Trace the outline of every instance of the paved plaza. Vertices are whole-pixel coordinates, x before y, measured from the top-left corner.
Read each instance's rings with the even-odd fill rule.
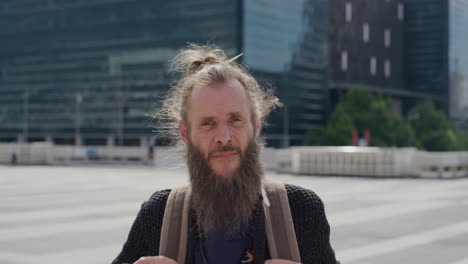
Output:
[[[22,167],[0,166],[0,264],[26,264],[39,263],[96,264],[109,263],[119,253],[140,205],[155,191],[188,183],[184,168],[167,169],[148,167],[115,166],[101,167],[63,167],[29,166]],[[268,178],[309,188],[313,190],[323,199],[331,228],[331,240],[338,259],[345,264],[385,264],[408,263],[441,264],[468,264],[468,179],[444,180],[356,178],[296,176],[268,172]]]

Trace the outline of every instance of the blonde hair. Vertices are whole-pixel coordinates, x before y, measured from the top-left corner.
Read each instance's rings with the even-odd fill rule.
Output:
[[[278,98],[273,95],[272,89],[266,89],[262,88],[251,74],[242,66],[234,61],[238,56],[232,59],[228,59],[224,52],[215,45],[205,45],[189,44],[187,48],[183,50],[173,59],[170,70],[182,73],[182,77],[172,86],[163,101],[161,109],[155,116],[159,124],[158,129],[161,136],[168,139],[173,143],[179,142],[178,126],[180,121],[186,122],[186,105],[189,97],[194,86],[205,86],[222,83],[232,80],[236,80],[240,82],[247,92],[251,105],[251,114],[254,123],[257,118],[264,122],[267,115],[276,107],[281,105]]]

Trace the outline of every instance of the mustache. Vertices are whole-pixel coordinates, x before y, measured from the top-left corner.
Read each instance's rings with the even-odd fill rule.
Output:
[[[215,148],[217,149],[211,150],[208,154],[208,159],[212,158],[215,155],[219,153],[226,152],[235,152],[240,155],[242,154],[240,147],[229,145],[225,145],[227,146],[222,146]]]

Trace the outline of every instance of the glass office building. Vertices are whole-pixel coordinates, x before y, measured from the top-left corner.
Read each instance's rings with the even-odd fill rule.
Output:
[[[450,117],[464,127],[468,128],[468,0],[449,0],[449,32],[448,36],[449,56],[449,69],[450,101]]]
[[[448,84],[448,0],[405,0],[404,5],[405,16],[404,27],[404,74],[403,78],[406,89],[413,92],[426,94],[427,97],[431,95],[434,102],[439,108],[447,112],[449,91]]]
[[[265,1],[257,0],[179,0],[164,1],[144,0],[3,0],[0,4],[0,141],[22,140],[33,141],[46,139],[59,144],[78,144],[92,145],[115,144],[134,145],[153,133],[151,114],[157,111],[157,99],[167,91],[174,76],[167,72],[169,60],[188,42],[203,43],[212,42],[222,47],[230,57],[245,51],[241,59],[261,80],[272,84],[287,108],[277,110],[270,119],[265,131],[269,144],[278,145],[289,134],[292,144],[301,144],[307,129],[323,125],[326,102],[326,0]]]
[[[82,0],[78,1],[62,0],[6,0],[0,2],[0,140],[14,140],[19,137],[29,141],[49,139],[59,144],[72,144],[80,142],[87,145],[112,143],[130,145],[139,144],[141,138],[152,134],[152,122],[151,115],[156,110],[156,101],[169,87],[171,76],[167,70],[169,60],[188,42],[205,43],[209,40],[223,47],[229,55],[240,53],[240,42],[241,2],[228,0],[206,0],[202,1],[186,0],[157,1],[149,0]]]
[[[468,127],[468,52],[467,48],[468,38],[468,0],[405,0],[405,77],[404,81],[408,89],[437,96],[439,100],[433,101],[455,121],[464,127]]]
[[[328,56],[327,52],[328,34],[328,0],[297,0],[293,1],[273,0],[267,1],[255,0],[253,1],[244,1],[243,46],[245,53],[243,62],[255,75],[262,83],[271,83],[276,89],[276,93],[285,105],[281,108],[277,109],[271,116],[268,124],[264,130],[270,145],[283,146],[290,144],[297,145],[303,144],[307,131],[325,125],[327,109],[327,78]]]

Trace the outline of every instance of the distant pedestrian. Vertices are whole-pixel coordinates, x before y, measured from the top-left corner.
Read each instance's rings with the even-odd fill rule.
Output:
[[[11,161],[11,165],[17,165],[18,161],[18,143],[16,141],[12,141],[10,145]]]
[[[150,136],[148,139],[148,156],[147,158],[149,162],[152,162],[154,159],[154,148],[156,144],[156,136]]]

